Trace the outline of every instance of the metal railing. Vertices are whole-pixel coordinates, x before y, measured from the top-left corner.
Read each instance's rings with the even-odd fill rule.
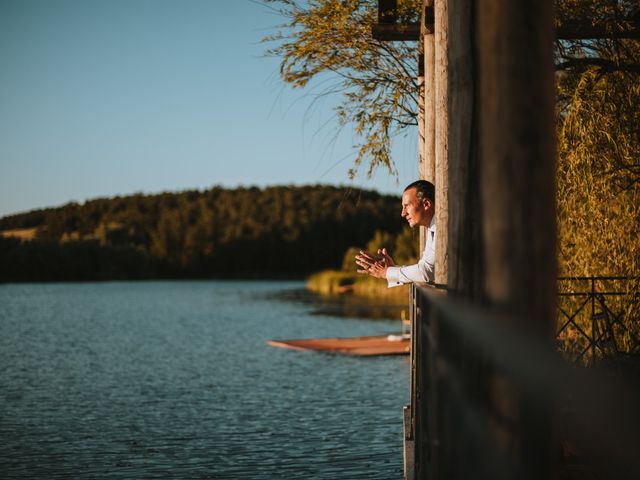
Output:
[[[440,480],[471,479],[543,479],[560,477],[570,468],[582,468],[587,478],[640,478],[640,462],[637,457],[640,447],[638,402],[640,394],[625,381],[566,362],[554,348],[552,342],[545,342],[514,328],[513,319],[448,298],[446,294],[426,286],[412,288],[411,404],[405,410],[405,477],[410,478]],[[604,337],[592,336],[596,343]],[[561,454],[567,450],[574,451],[572,455]],[[571,478],[583,478],[579,473]]]
[[[603,361],[618,361],[626,356],[640,353],[640,326],[637,322],[640,318],[640,298],[637,291],[631,287],[640,279],[620,276],[596,277],[559,277],[558,282],[558,317],[557,340],[558,348],[568,360],[590,365]]]

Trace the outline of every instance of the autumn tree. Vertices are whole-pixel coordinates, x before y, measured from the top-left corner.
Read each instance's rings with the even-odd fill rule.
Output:
[[[600,27],[601,38],[558,40],[556,44],[556,64],[558,72],[558,206],[560,272],[572,275],[609,275],[636,276],[640,274],[640,40],[619,34],[637,27],[640,17],[640,9],[636,0],[562,0],[557,3],[558,26],[584,23],[593,31]]]
[[[352,126],[360,141],[355,146],[355,164],[348,174],[353,178],[363,161],[368,162],[367,172],[370,176],[378,166],[384,167],[393,175],[396,170],[390,151],[394,136],[417,124],[418,108],[417,57],[417,42],[387,42],[374,39],[371,34],[371,27],[377,20],[377,2],[373,0],[263,0],[263,3],[280,14],[285,23],[276,28],[276,33],[263,39],[270,47],[266,54],[280,58],[280,76],[284,82],[294,88],[307,88],[307,92],[316,99],[335,94],[342,97],[335,110],[339,128]],[[401,22],[418,22],[422,0],[399,0],[398,5],[398,17]]]
[[[640,331],[640,147],[640,40],[631,33],[639,31],[640,9],[636,0],[559,0],[557,4],[557,24],[560,29],[565,25],[576,25],[593,34],[587,38],[559,39],[556,43],[558,134],[557,204],[558,224],[558,253],[559,273],[564,276],[621,276],[629,279],[621,282],[598,281],[596,289],[626,291],[629,295],[607,299],[607,306],[623,321],[624,327],[617,338],[621,343],[616,347],[632,351]],[[561,291],[583,290],[585,285],[578,282],[562,282],[560,286]],[[576,320],[588,331],[592,321],[586,310],[584,317]],[[570,297],[562,297],[558,300],[564,308],[574,312]]]

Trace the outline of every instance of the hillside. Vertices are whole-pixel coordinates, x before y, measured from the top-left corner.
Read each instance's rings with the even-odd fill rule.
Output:
[[[74,203],[0,218],[0,281],[87,280],[162,278],[286,278],[301,277],[313,271],[340,266],[345,252],[351,246],[364,245],[377,230],[398,233],[403,225],[399,214],[397,197],[362,190],[316,185],[296,187],[292,186],[255,187],[231,189],[216,187],[206,190],[93,199],[81,204]]]

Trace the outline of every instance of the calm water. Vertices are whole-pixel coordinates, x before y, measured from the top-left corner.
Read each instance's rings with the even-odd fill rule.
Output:
[[[0,285],[0,476],[4,478],[55,478],[336,479],[402,479],[402,405],[408,402],[408,364],[405,357],[355,358],[267,347],[265,339],[366,335],[398,330],[399,322],[346,318],[316,314],[314,304],[297,300],[290,292],[302,284],[279,282],[170,282]]]

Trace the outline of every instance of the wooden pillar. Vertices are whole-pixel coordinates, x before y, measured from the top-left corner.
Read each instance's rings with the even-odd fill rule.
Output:
[[[447,47],[448,41],[448,6],[449,0],[435,0],[434,5],[434,85],[435,121],[434,130],[436,209],[436,236],[435,281],[439,284],[447,284],[448,270],[448,174],[449,120],[448,61]]]
[[[475,211],[481,217],[483,274],[482,289],[485,304],[509,314],[518,327],[532,335],[546,338],[551,350],[555,318],[555,238],[555,145],[553,65],[552,50],[554,36],[551,0],[477,0],[476,16],[478,92],[477,104],[479,159],[480,204]],[[519,470],[519,479],[551,478],[555,456],[552,430],[552,405],[530,404],[520,394],[520,387],[499,372],[494,372],[489,388],[493,406],[513,427],[504,432],[505,450]]]
[[[555,314],[555,153],[554,92],[552,47],[554,39],[552,12],[553,0],[479,0],[477,11],[479,94],[478,114],[479,125],[481,209],[484,250],[484,291],[487,303],[499,305],[517,315],[533,329],[546,336],[551,336]]]
[[[421,27],[422,43],[422,47],[424,62],[424,95],[423,99],[424,121],[422,125],[424,129],[424,151],[423,156],[424,164],[421,168],[422,178],[435,184],[435,106],[434,63],[435,59],[433,27],[433,0],[425,0],[423,3]]]
[[[434,61],[433,8],[433,0],[424,0],[421,19],[421,52],[423,56],[423,88],[420,100],[423,114],[423,121],[418,125],[423,141],[421,148],[420,178],[427,180],[435,185],[435,106]],[[424,249],[426,238],[426,228],[420,227],[420,252]]]
[[[474,68],[473,37],[474,33],[472,0],[449,1],[446,21],[448,28],[447,57],[448,107],[448,288],[468,298],[479,298],[481,268],[480,220],[477,215],[477,207],[479,200],[477,174],[476,127],[474,123]]]

